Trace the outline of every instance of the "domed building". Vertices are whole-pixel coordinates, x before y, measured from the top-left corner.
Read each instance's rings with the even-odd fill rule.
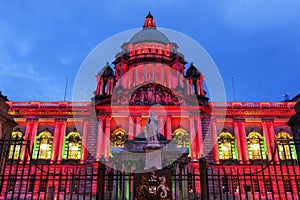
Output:
[[[294,139],[295,135],[286,123],[295,114],[294,107],[296,103],[292,101],[280,102],[210,102],[204,87],[204,76],[196,66],[186,60],[178,45],[157,29],[153,16],[149,12],[141,30],[133,35],[129,41],[124,43],[112,62],[106,64],[96,76],[95,92],[90,102],[28,102],[6,101],[9,107],[8,113],[18,124],[4,141],[2,149],[6,156],[1,165],[2,175],[0,179],[0,199],[158,199],[285,199],[296,198],[300,190],[300,183],[297,144]]]

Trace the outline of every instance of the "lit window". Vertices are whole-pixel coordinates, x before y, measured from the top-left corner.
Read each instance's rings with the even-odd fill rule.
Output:
[[[218,139],[219,158],[222,160],[235,159],[237,159],[237,155],[236,148],[235,139],[230,132],[228,132],[225,128],[221,133]]]
[[[75,128],[73,131],[69,133],[65,139],[64,154],[64,159],[72,159],[77,160],[81,158],[82,150],[82,143],[80,135]]]
[[[22,153],[21,151],[22,145],[23,136],[19,129],[16,129],[16,131],[13,131],[11,135],[10,147],[9,152],[9,159],[14,159],[16,160],[20,158]]]
[[[34,147],[34,151],[33,158],[36,159],[47,159],[45,160],[51,159],[52,151],[53,136],[51,134],[48,130],[47,128],[46,130],[42,132],[36,137]]]
[[[172,136],[172,138],[176,141],[177,147],[189,147],[189,136],[187,132],[183,129],[181,128],[179,128],[175,130]]]
[[[295,160],[297,159],[295,147],[294,142],[292,136],[288,133],[282,130],[281,129],[276,139],[277,149],[278,147],[279,158],[282,160],[289,160],[293,159]]]
[[[266,152],[264,148],[264,138],[261,136],[262,135],[254,130],[252,130],[249,134],[247,138],[248,149],[249,159],[252,160],[262,159],[266,159]]]
[[[117,129],[113,132],[111,137],[112,139],[113,146],[118,147],[124,147],[125,142],[128,138],[128,136],[125,131],[126,130],[124,130],[120,128]]]

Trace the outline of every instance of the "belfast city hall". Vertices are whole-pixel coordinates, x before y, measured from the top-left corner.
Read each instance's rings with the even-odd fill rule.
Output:
[[[16,99],[10,100],[4,95],[0,94],[0,199],[95,199],[99,200],[106,199],[136,200],[149,199],[157,200],[180,199],[273,199],[299,199],[300,191],[300,173],[299,169],[300,149],[299,137],[300,129],[300,96],[281,102],[211,102],[206,90],[205,73],[191,61],[187,60],[177,44],[157,28],[153,17],[149,11],[141,29],[133,35],[129,41],[124,40],[119,52],[115,52],[115,59],[99,67],[90,101],[82,102],[49,102],[35,101],[21,102]]]

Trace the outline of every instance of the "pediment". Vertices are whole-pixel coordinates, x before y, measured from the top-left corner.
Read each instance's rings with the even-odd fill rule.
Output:
[[[139,105],[144,106],[149,106],[158,104],[163,105],[171,106],[194,105],[198,105],[198,101],[196,96],[187,96],[176,90],[172,90],[166,87],[159,84],[153,83],[145,83],[147,84],[140,85],[130,90],[118,89],[115,94],[99,103],[101,105],[124,105],[135,106]]]

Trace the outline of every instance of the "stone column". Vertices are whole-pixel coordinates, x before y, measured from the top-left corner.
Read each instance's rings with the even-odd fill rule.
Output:
[[[138,68],[137,70],[137,66],[135,66],[134,69],[134,83],[133,87],[135,87],[138,83],[137,82],[139,79],[137,72]]]
[[[194,91],[193,90],[193,83],[191,79],[189,78],[188,82],[188,86],[189,90],[188,88],[189,94],[190,95],[192,95]]]
[[[107,95],[111,95],[110,90],[111,92],[111,80],[110,77],[107,81]]]
[[[100,83],[99,90],[100,88],[99,95],[103,95],[103,79],[101,77],[100,82]]]
[[[272,153],[273,153],[271,149],[272,142],[273,143],[275,142],[271,140],[270,139],[268,131],[267,125],[265,121],[262,121],[262,125],[263,135],[265,139],[267,151],[267,157],[269,161],[272,159]]]
[[[33,156],[34,154],[33,149],[36,136],[37,136],[38,123],[38,119],[33,119],[32,122],[32,129],[30,130],[30,134],[29,139],[30,137],[29,141],[30,139],[29,149],[29,153],[30,151]],[[27,163],[29,163],[31,158],[29,154],[28,156],[27,159],[28,157]]]
[[[167,87],[170,89],[174,88],[172,86],[173,73],[172,72],[171,66],[168,66],[168,70],[169,74],[168,72],[169,76],[169,85]]]
[[[104,146],[103,141],[103,117],[98,117],[98,127],[97,142],[96,158],[97,161],[99,161],[103,154],[103,144]]]
[[[140,116],[136,116],[136,129],[135,136],[137,136],[141,133],[140,120]]]
[[[171,128],[172,130],[171,123],[171,116],[169,115],[167,116],[166,125],[166,138],[167,140],[171,140],[172,138],[172,132]]]
[[[154,61],[153,66],[153,80],[156,84],[156,64]]]
[[[104,148],[105,146],[104,152],[104,156],[106,159],[109,158],[110,152],[110,116],[107,116],[105,122],[105,127],[104,142]]]
[[[197,79],[197,95],[200,95],[200,87],[201,89],[200,85],[200,81],[201,80]]]
[[[29,160],[30,160],[29,152],[27,150],[27,145],[29,145],[30,145],[31,141],[30,139],[31,137],[32,122],[31,121],[27,119],[26,123],[26,127],[24,141],[26,141],[26,145],[23,145],[22,148],[22,153],[21,162],[24,162],[25,158],[26,155],[26,159]],[[27,144],[27,140],[30,143],[28,144]],[[29,147],[30,149],[30,146]]]
[[[64,140],[66,133],[66,119],[64,119],[59,123],[61,123],[60,128],[60,136],[58,150],[58,157],[57,159],[59,164],[62,160],[62,153],[64,144]]]
[[[110,94],[112,95],[113,94],[114,84],[114,79],[112,77],[111,81]]]
[[[240,136],[238,123],[237,122],[233,122],[234,127],[234,131],[236,143],[236,147],[238,152],[238,161],[241,165],[243,163],[242,148],[246,148],[243,146],[241,146],[241,141]]]
[[[273,122],[269,122],[268,124],[269,130],[268,128],[269,132],[269,137],[271,141],[271,144],[270,142],[272,153],[273,153],[275,149],[275,137],[274,124]],[[275,152],[274,161],[275,163],[279,163],[278,148],[276,154]]]
[[[60,139],[61,135],[60,134],[61,124],[59,120],[55,120],[55,127],[54,132],[53,143],[52,150],[51,163],[55,162],[57,159],[59,148]]]
[[[195,126],[194,122],[195,118],[192,116],[190,116],[190,140],[191,156],[192,160],[196,160],[196,147],[195,142],[196,144],[195,131]]]
[[[120,64],[120,74],[118,82],[119,82],[119,87],[120,85],[122,89],[123,85],[123,66],[121,62]]]
[[[240,133],[240,141],[242,152],[244,163],[245,161],[248,165],[249,163],[248,152],[248,148],[246,136],[245,126],[244,122],[240,122],[239,124],[240,128],[239,135]]]
[[[132,78],[132,74],[131,71],[133,71],[129,69],[126,74],[127,78],[126,77],[127,81],[127,89],[130,89],[131,87]]]
[[[165,125],[164,121],[164,117],[159,117],[160,131],[160,133],[166,137],[164,129],[164,125]]]
[[[89,127],[89,121],[85,120],[83,124],[83,131],[82,146],[82,152],[81,161],[79,162],[83,163],[86,162],[88,152],[87,147],[88,149],[88,135],[89,129],[88,131]]]
[[[215,163],[215,164],[219,164],[218,148],[218,138],[217,134],[216,123],[215,121],[211,121],[211,125],[212,137],[212,141],[213,155]]]
[[[186,91],[187,95],[190,95],[190,90],[189,92],[190,88],[189,81],[188,79],[184,79],[186,83]]]
[[[200,91],[201,93],[200,94],[204,96],[205,96],[205,94],[203,86],[203,75],[200,75],[200,88],[201,86]]]
[[[148,81],[147,80],[147,68],[145,62],[144,64],[144,82]]]
[[[129,116],[129,125],[128,134],[128,138],[129,140],[133,140],[135,135],[134,132],[134,122],[131,116]]]
[[[197,119],[197,140],[198,146],[197,159],[201,158],[202,157],[204,153],[203,148],[203,139],[202,124],[202,118],[200,115]]]

